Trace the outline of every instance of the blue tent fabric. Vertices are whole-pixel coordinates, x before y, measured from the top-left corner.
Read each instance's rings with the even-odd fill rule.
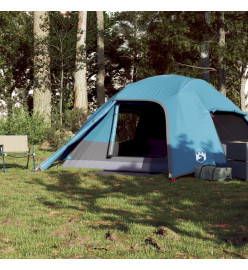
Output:
[[[209,164],[216,165],[225,165],[226,158],[219,138],[212,119],[211,114],[217,111],[230,112],[234,112],[244,116],[247,120],[246,114],[242,111],[227,98],[215,89],[208,83],[199,79],[195,79],[177,75],[160,75],[141,80],[127,86],[113,97],[94,113],[70,141],[39,166],[40,170],[45,170],[51,166],[53,162],[62,159],[64,152],[69,153],[72,145],[79,140],[86,139],[92,141],[109,143],[111,134],[111,125],[113,118],[115,104],[121,101],[146,101],[155,102],[161,105],[164,109],[166,117],[167,143],[168,155],[169,177],[175,178],[181,175],[193,172],[195,167],[199,165]],[[86,133],[92,128],[92,132]],[[101,128],[104,124],[106,128]]]
[[[66,151],[70,150],[70,146],[72,145],[84,136],[90,128],[91,128],[112,109],[115,103],[115,102],[112,97],[108,102],[107,102],[93,114],[92,114],[75,136],[74,136],[63,146],[52,155],[40,165],[37,169],[44,170],[48,169],[53,163],[62,159],[63,155]]]

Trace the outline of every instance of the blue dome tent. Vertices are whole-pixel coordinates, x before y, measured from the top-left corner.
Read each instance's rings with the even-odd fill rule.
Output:
[[[110,99],[88,118],[87,122],[83,125],[76,135],[37,168],[41,170],[47,170],[55,161],[64,160],[63,167],[96,168],[113,171],[144,172],[168,172],[170,179],[193,172],[195,167],[202,164],[208,164],[225,166],[226,160],[222,145],[224,140],[244,139],[248,135],[248,130],[246,113],[242,112],[239,108],[205,81],[177,75],[162,75],[152,77],[130,84]],[[231,121],[239,126],[232,131],[228,130],[228,125]],[[233,137],[232,132],[236,132]]]

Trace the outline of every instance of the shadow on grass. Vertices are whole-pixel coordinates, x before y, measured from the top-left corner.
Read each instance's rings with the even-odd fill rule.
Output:
[[[56,201],[56,203],[39,198],[39,201],[49,208],[59,209],[64,208],[93,213],[99,216],[101,221],[90,224],[91,228],[112,229],[117,229],[125,232],[129,232],[129,224],[141,224],[145,226],[165,226],[182,235],[212,241],[211,235],[215,235],[220,243],[227,242],[236,234],[241,237],[240,232],[244,231],[247,226],[248,201],[247,197],[248,191],[246,183],[242,182],[232,183],[219,183],[204,181],[198,181],[191,178],[179,178],[176,182],[172,182],[164,175],[159,175],[143,177],[127,177],[111,175],[93,175],[85,172],[60,170],[58,171],[49,172],[49,176],[53,179],[53,183],[49,183],[39,178],[35,178],[36,183],[40,185],[45,186],[47,190],[53,192],[55,199],[58,194],[63,199],[68,199],[75,203],[66,206]],[[120,209],[114,205],[99,205],[99,199],[104,199],[108,197],[114,199],[127,199],[132,208]],[[85,178],[89,178],[101,184],[98,185],[82,185]],[[188,224],[191,228],[180,226],[182,222]],[[242,245],[247,243],[240,241],[232,244]],[[144,205],[146,209],[144,215],[144,211],[139,211]],[[199,227],[203,232],[199,233]],[[121,208],[125,208],[124,204]]]
[[[53,153],[58,149],[51,149],[53,148],[49,149],[40,149],[39,147],[39,151],[43,153],[50,153],[48,154]]]
[[[9,170],[10,169],[18,169],[16,168],[20,169],[29,170],[26,168],[26,164],[22,165],[14,163],[5,163],[5,168]],[[3,166],[4,165],[0,164],[0,170],[3,171]],[[30,168],[33,166],[29,164],[29,168]]]

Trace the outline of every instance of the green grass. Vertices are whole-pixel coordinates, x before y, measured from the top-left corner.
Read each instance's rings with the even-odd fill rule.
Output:
[[[64,169],[60,167],[53,167],[46,171],[32,173],[24,169],[25,160],[7,158],[7,163],[12,164],[9,169],[10,173],[0,172],[0,258],[134,258],[144,258],[148,259],[159,258],[248,258],[248,245],[246,240],[248,236],[248,182],[236,180],[228,182],[210,182],[189,177],[179,178],[173,183],[164,174],[144,177],[114,175],[98,175],[82,169]],[[153,233],[158,230],[159,226],[164,226],[174,231],[180,236],[179,240],[159,236]],[[37,150],[36,155],[39,165],[51,152]],[[152,237],[165,251],[160,251],[155,247],[145,241],[148,237]],[[105,236],[108,231],[114,231],[119,238],[115,241],[107,240]],[[130,249],[133,244],[139,244],[139,250]]]

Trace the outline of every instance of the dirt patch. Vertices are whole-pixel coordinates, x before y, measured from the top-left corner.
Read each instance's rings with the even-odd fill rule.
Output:
[[[12,254],[14,254],[16,251],[14,247],[7,247],[9,248],[1,249],[1,253],[5,255]]]
[[[30,228],[29,226],[29,230],[34,231],[32,232],[37,232],[42,230],[42,228],[34,226],[31,226]]]
[[[58,246],[58,248],[62,248],[72,246],[85,246],[91,242],[92,242],[92,238],[88,236],[77,235],[77,237],[72,239],[72,238],[62,244]]]
[[[247,235],[241,234],[237,234],[235,235],[229,236],[224,238],[225,241],[230,244],[233,245],[239,246],[244,245],[248,243],[248,235],[246,234]]]
[[[216,229],[221,229],[221,230],[226,232],[230,232],[230,230],[231,224],[229,224],[226,222],[221,222],[223,223],[219,223],[212,226]]]
[[[176,252],[175,257],[175,259],[198,259],[198,257],[191,255],[187,253],[180,252]]]
[[[13,222],[12,220],[8,218],[4,218],[3,220],[2,218],[1,224],[8,226],[9,225]]]
[[[161,253],[165,252],[165,249],[160,242],[156,239],[152,237],[149,237],[145,239],[145,243],[153,246],[159,251],[157,252],[161,252]]]
[[[14,218],[5,218],[1,220],[1,224],[5,226],[12,226],[23,227],[27,227],[24,223],[17,219],[18,218],[12,217]]]
[[[181,238],[181,236],[172,230],[164,226],[160,226],[158,230],[154,232],[156,235],[170,239],[176,240],[180,240]]]
[[[48,214],[49,218],[50,217],[54,216],[59,213],[56,211],[54,211],[50,210]]]
[[[139,251],[141,247],[140,246],[138,243],[136,243],[131,246],[131,250],[135,251]]]
[[[229,255],[234,256],[241,259],[247,259],[248,257],[248,256],[247,256],[233,252],[229,250],[223,249],[223,252]]]
[[[80,218],[70,218],[68,222],[60,226],[54,231],[49,234],[50,237],[57,237],[61,238],[65,240],[62,244],[54,247],[59,248],[65,248],[75,246],[88,247],[89,245],[93,246],[97,245],[95,243],[89,235],[85,236],[79,233],[77,229],[74,227],[80,220]]]
[[[48,150],[52,149],[50,143],[47,141],[44,142],[40,145],[39,149],[44,150]]]
[[[47,158],[40,157],[35,157],[35,161],[38,162],[47,160],[45,159]]]
[[[70,218],[68,222],[69,223],[79,222],[82,220],[79,218]]]
[[[116,233],[112,231],[108,231],[106,234],[106,240],[115,241],[119,240],[118,239],[118,237]]]
[[[2,234],[0,234],[0,241],[6,243],[10,243],[11,241],[11,239],[6,236]]]
[[[74,221],[75,223],[74,219],[71,219],[70,221],[60,226],[54,231],[49,234],[49,236],[54,237],[58,237],[68,239],[76,238],[80,235],[77,230],[73,227],[74,223],[73,225]]]

